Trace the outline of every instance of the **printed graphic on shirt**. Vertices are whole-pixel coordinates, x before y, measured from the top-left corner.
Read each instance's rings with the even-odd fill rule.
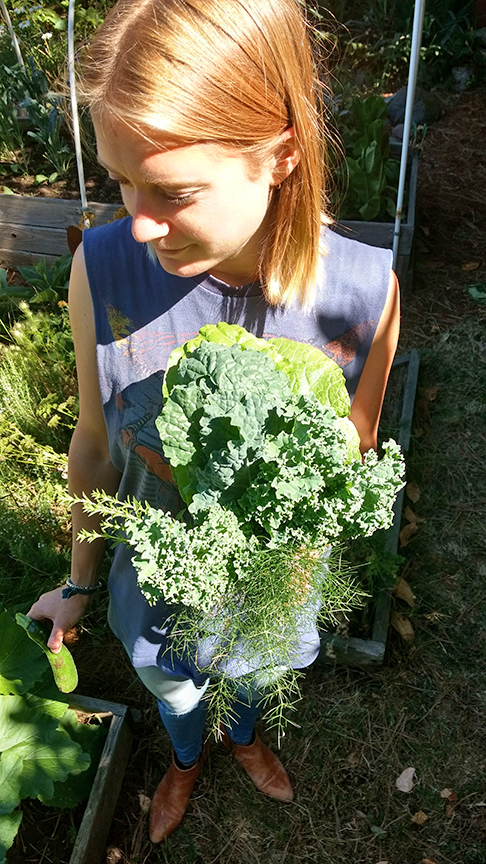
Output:
[[[378,323],[375,319],[359,323],[339,337],[323,346],[322,351],[343,369],[355,359],[359,345],[367,344],[367,340],[371,340]]]

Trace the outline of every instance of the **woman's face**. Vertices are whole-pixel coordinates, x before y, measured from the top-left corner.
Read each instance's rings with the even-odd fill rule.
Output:
[[[250,173],[247,159],[240,153],[218,144],[206,143],[172,147],[162,136],[154,143],[117,121],[101,123],[95,119],[99,160],[112,178],[120,182],[122,196],[125,206],[132,218],[132,235],[137,242],[151,244],[161,265],[168,272],[185,278],[208,272],[227,283],[236,286],[252,281],[257,275],[260,250],[268,228],[268,210],[272,189],[282,178],[276,169],[276,160],[272,160],[256,177]]]

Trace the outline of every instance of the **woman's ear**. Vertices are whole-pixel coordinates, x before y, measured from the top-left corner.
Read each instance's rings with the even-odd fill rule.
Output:
[[[290,175],[300,160],[301,155],[300,150],[295,137],[295,133],[293,127],[289,127],[281,135],[278,149],[275,158],[275,162],[273,170],[273,177],[274,181],[273,185],[278,186]]]

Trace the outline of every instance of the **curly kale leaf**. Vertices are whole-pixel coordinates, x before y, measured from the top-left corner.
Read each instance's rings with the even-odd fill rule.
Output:
[[[279,548],[289,544],[302,543],[322,549],[329,545],[351,537],[372,534],[376,529],[390,526],[392,505],[402,483],[403,463],[398,446],[393,442],[388,442],[381,460],[371,451],[362,462],[360,458],[349,459],[346,421],[329,408],[322,405],[310,394],[298,398],[295,407],[295,416],[292,429],[267,438],[262,461],[251,485],[231,506],[242,525],[246,522],[248,531],[267,536],[269,547]]]
[[[212,342],[203,342],[192,353],[179,361],[174,374],[171,392],[157,421],[157,427],[177,485],[184,501],[189,504],[198,496],[191,511],[218,501],[226,501],[238,496],[251,483],[254,466],[261,457],[266,434],[284,429],[293,397],[286,374],[277,370],[271,357],[251,349],[243,350],[237,345],[225,346]]]
[[[119,537],[135,549],[133,563],[137,571],[139,588],[150,603],[154,603],[163,596],[166,601],[196,607],[203,612],[208,612],[222,601],[229,584],[237,580],[240,569],[244,569],[258,544],[253,538],[247,539],[240,528],[236,516],[218,505],[214,505],[190,526],[175,519],[168,514],[145,505],[134,515],[127,511],[124,523],[125,537]]]

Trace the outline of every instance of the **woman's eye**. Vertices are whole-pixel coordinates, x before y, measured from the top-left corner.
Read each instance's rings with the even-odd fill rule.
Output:
[[[114,181],[116,182],[120,185],[124,185],[126,186],[130,185],[129,181],[123,178],[118,177],[109,173],[108,174],[109,178]]]
[[[170,204],[177,206],[182,206],[186,205],[190,203],[192,199],[192,195],[178,196],[171,196],[165,193],[164,194],[165,200]]]

